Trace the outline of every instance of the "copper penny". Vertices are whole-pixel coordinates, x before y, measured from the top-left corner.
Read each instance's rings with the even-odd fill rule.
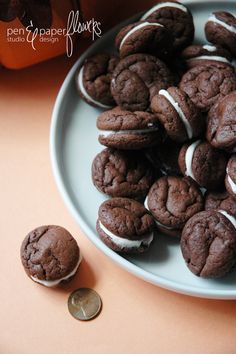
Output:
[[[98,293],[92,289],[88,288],[80,288],[75,290],[75,291],[71,293],[68,299],[68,308],[71,315],[75,318],[83,321],[90,320],[97,316],[101,309],[102,303],[101,299]]]

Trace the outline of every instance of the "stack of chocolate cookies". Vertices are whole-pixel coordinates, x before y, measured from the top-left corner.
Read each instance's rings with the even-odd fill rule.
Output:
[[[105,244],[116,252],[139,253],[146,251],[151,245],[153,238],[158,236],[158,231],[170,237],[179,237],[182,253],[188,267],[196,275],[207,278],[221,277],[233,269],[236,263],[236,72],[232,62],[236,55],[236,17],[226,12],[216,12],[210,15],[205,26],[206,39],[210,42],[202,45],[193,44],[194,34],[193,16],[186,6],[176,1],[162,1],[146,12],[138,22],[132,23],[120,30],[115,39],[116,54],[101,53],[87,59],[79,69],[76,75],[76,82],[79,94],[87,103],[104,110],[97,118],[98,140],[106,148],[94,158],[92,166],[92,179],[96,188],[110,197],[100,207],[98,212],[97,229],[99,235]]]

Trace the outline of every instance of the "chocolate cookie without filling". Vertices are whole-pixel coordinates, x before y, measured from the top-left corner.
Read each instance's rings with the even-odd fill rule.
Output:
[[[192,45],[184,49],[182,53],[181,54],[182,58],[185,59],[186,63],[189,68],[199,65],[207,64],[209,65],[213,65],[218,62],[219,63],[224,63],[227,65],[231,65],[232,57],[231,53],[226,49],[222,47],[207,44],[205,45]]]
[[[134,151],[124,151],[106,148],[94,158],[92,166],[92,178],[94,184],[99,191],[113,197],[128,197],[136,199],[144,199],[154,180],[154,170],[151,164],[141,151],[136,152]]]
[[[205,27],[205,31],[206,37],[208,41],[217,45],[224,47],[230,51],[235,58],[236,56],[236,18],[230,13],[223,11],[218,11],[212,13],[209,17],[206,23]]]
[[[184,74],[179,85],[180,89],[184,91],[190,98],[194,102],[197,107],[203,111],[207,111],[219,100],[228,94],[236,89],[236,75],[233,67],[222,64],[216,63],[213,65],[200,65],[192,68]]]
[[[228,162],[226,170],[225,185],[228,192],[231,196],[235,198],[235,205],[236,203],[236,154],[235,154],[233,155],[232,155]]]
[[[152,186],[145,201],[145,205],[157,222],[157,227],[163,232],[172,235],[179,236],[181,230],[188,219],[203,209],[203,197],[201,192],[195,182],[188,178],[173,176],[165,176],[158,179]]]
[[[207,142],[199,140],[192,143],[186,144],[181,148],[178,159],[181,172],[185,175],[190,177],[197,182],[199,186],[203,187],[210,190],[218,188],[222,183],[224,181],[226,165],[227,161],[225,155],[222,151],[215,149]]]
[[[67,230],[59,226],[51,225],[37,227],[27,235],[24,240],[21,247],[21,257],[22,263],[27,274],[31,279],[45,286],[51,287],[57,285],[63,281],[68,280],[74,276],[79,266],[81,259],[80,250],[75,240]]]
[[[189,45],[193,41],[194,35],[194,29],[193,18],[191,13],[186,6],[176,1],[160,1],[153,7],[149,10],[142,16],[141,20],[156,21],[164,26],[173,34],[174,38],[174,43],[173,43],[175,51],[179,51]]]
[[[153,218],[143,205],[136,201],[126,198],[112,198],[102,203],[99,209],[97,225],[97,232],[105,244],[114,251],[126,253],[141,253],[147,250],[152,241],[155,227],[155,223]]]
[[[171,87],[166,90],[163,89],[159,91],[159,93],[152,98],[151,104],[151,108],[164,127],[168,136],[173,140],[177,142],[184,142],[198,136],[202,133],[204,126],[204,120],[202,115],[198,108],[194,104],[187,95],[186,93],[176,87]]]
[[[118,62],[118,58],[112,55],[105,53],[101,53],[86,59],[83,65],[79,69],[76,76],[76,83],[78,91],[81,97],[89,104],[93,106],[105,109],[108,109],[116,105],[111,94],[110,89],[111,76]]]
[[[226,96],[212,107],[208,114],[206,136],[211,145],[215,147],[220,149],[224,149],[227,151],[233,151],[236,147],[236,90]]]
[[[153,56],[145,54],[133,54],[122,59],[116,67],[113,73],[111,84],[111,92],[117,104],[124,109],[131,111],[144,111],[148,109],[152,98],[160,89],[169,87],[174,84],[174,79],[173,75],[162,61]]]
[[[181,248],[183,256],[188,267],[195,275],[206,278],[216,278],[221,277],[231,271],[236,262],[236,220],[229,217],[222,212],[210,211],[204,211],[195,215],[190,219],[187,222],[183,229],[181,239]]]
[[[126,26],[122,28],[116,37],[115,44],[119,53],[121,58],[125,57],[132,54],[139,53],[148,53],[156,56],[164,60],[169,57],[172,52],[173,48],[173,38],[170,32],[162,24],[155,22],[144,21],[140,21]]]
[[[133,112],[121,110],[118,106],[112,110],[107,111],[100,114],[97,120],[97,126],[99,130],[99,143],[108,147],[127,150],[128,149],[135,150],[150,147],[159,144],[163,139],[163,130],[155,115],[147,112]]]

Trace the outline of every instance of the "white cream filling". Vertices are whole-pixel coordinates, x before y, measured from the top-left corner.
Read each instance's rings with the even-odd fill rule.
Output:
[[[220,20],[216,18],[217,17],[213,14],[211,14],[208,19],[208,21],[216,23],[227,29],[229,31],[236,34],[236,27],[232,26],[231,26]]]
[[[227,179],[230,186],[234,194],[236,194],[236,185],[233,181],[228,173],[228,169],[227,172]]]
[[[235,217],[234,217],[226,212],[227,211],[222,210],[218,210],[218,212],[222,214],[231,222],[235,229],[236,229],[236,221]]]
[[[31,276],[32,280],[43,285],[47,287],[53,287],[57,285],[62,281],[67,279],[73,276],[76,272],[82,260],[82,255],[80,251],[80,254],[78,262],[75,267],[69,274],[64,277],[60,278],[56,280],[47,280],[49,281],[39,279],[35,277]]]
[[[90,96],[85,89],[84,85],[83,84],[83,74],[84,66],[82,66],[79,73],[78,78],[78,85],[80,90],[83,95],[87,100],[92,102],[98,106],[102,108],[111,108],[112,106],[102,104],[102,103],[97,101]]]
[[[123,38],[120,44],[119,50],[120,49],[121,49],[124,43],[127,39],[131,35],[137,31],[141,28],[151,26],[163,27],[164,26],[158,23],[153,23],[145,22],[143,23],[142,23],[136,26],[129,31],[128,32]]]
[[[154,12],[159,9],[165,7],[169,7],[176,8],[187,13],[187,9],[184,5],[176,3],[169,2],[166,2],[158,4],[153,7],[142,16],[141,20],[145,20],[148,17]]]
[[[159,91],[159,95],[163,95],[170,103],[174,108],[178,114],[180,118],[183,123],[187,133],[189,139],[191,139],[193,135],[193,131],[191,126],[189,122],[186,118],[186,117],[178,103],[177,103],[169,93],[167,90],[162,89]]]
[[[203,55],[201,56],[195,57],[187,60],[187,61],[198,60],[212,60],[216,61],[223,62],[230,64],[232,63],[224,57],[218,56],[211,56]]]
[[[176,229],[174,227],[170,227],[165,225],[161,223],[155,219],[155,223],[159,226],[160,226],[165,229],[170,230]],[[148,206],[147,202],[148,198],[147,196],[144,202],[144,205],[146,209],[150,211],[148,207]]]
[[[196,148],[200,143],[202,141],[198,140],[190,145],[187,149],[185,156],[186,173],[185,171],[186,176],[190,176],[191,178],[195,180],[195,178],[192,169],[192,161],[194,153]]]
[[[118,131],[106,130],[100,130],[99,134],[105,137],[112,135],[122,134],[126,134],[130,135],[134,134],[138,134],[143,135],[141,134],[151,133],[159,130],[159,128],[158,127],[154,127],[152,128],[143,129],[135,130],[136,129],[130,130],[122,130]]]
[[[217,48],[215,46],[211,45],[203,45],[202,47],[210,52],[213,52],[217,50]]]
[[[136,240],[130,240],[123,238],[120,237],[116,235],[111,232],[102,224],[100,220],[99,221],[99,225],[100,227],[107,236],[109,236],[113,243],[122,248],[130,248],[137,247],[137,248],[141,246],[141,244],[148,245],[152,242],[153,238],[153,233],[149,233],[151,234],[149,236],[142,239]]]

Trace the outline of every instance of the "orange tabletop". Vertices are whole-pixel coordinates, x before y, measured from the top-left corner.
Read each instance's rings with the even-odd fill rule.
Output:
[[[49,132],[52,108],[58,91],[66,74],[72,65],[73,60],[62,57],[19,71],[0,70],[0,159],[1,163],[0,184],[1,192],[0,255],[1,266],[0,317],[0,354],[7,354],[145,354],[194,353],[236,354],[236,303],[232,301],[218,301],[202,299],[185,296],[159,288],[143,281],[121,269],[98,250],[84,235],[67,210],[57,190],[51,168],[49,152]],[[73,234],[80,246],[84,257],[79,272],[71,283],[59,289],[49,289],[35,283],[26,276],[20,261],[20,248],[22,240],[29,231],[42,224],[56,224],[64,226]],[[72,290],[84,286],[93,288],[101,295],[103,302],[103,309],[98,317],[88,322],[81,322],[74,319],[67,310],[67,299]]]

